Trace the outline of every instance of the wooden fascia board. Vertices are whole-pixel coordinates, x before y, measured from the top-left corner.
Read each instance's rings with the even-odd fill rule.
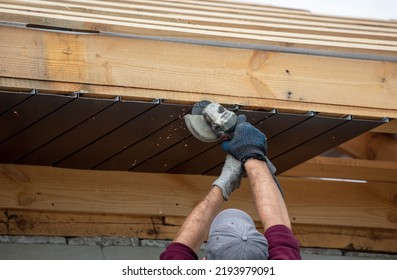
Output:
[[[143,173],[108,171],[94,171],[20,165],[4,165],[0,166],[0,184],[1,188],[0,209],[27,209],[36,210],[139,215],[160,216],[187,216],[194,207],[208,191],[212,183],[217,178],[209,176]],[[397,183],[361,183],[280,177],[280,181],[285,193],[285,198],[292,223],[306,224],[393,229],[397,229],[396,195],[397,191]],[[244,179],[241,188],[235,192],[230,200],[224,204],[224,208],[237,208],[245,210],[252,215],[255,220],[259,220],[253,204],[247,180]]]
[[[225,99],[232,103],[263,108],[271,107],[276,103],[284,103],[286,108],[300,110],[308,108],[315,111],[325,105],[340,108],[348,115],[359,107],[363,115],[381,117],[397,117],[397,94],[396,63],[392,62],[359,60],[292,54],[185,44],[88,34],[74,34],[1,26],[0,57],[0,78],[83,84],[87,87],[109,86],[116,87],[160,90],[163,96],[145,96],[149,98],[175,98],[175,92],[200,94],[213,96],[214,100]],[[336,113],[330,109],[327,113]]]

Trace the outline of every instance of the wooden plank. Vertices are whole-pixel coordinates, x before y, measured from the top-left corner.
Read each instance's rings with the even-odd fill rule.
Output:
[[[341,179],[360,180],[365,180],[373,182],[397,182],[397,162],[376,161],[345,158],[340,158],[322,157],[320,156],[307,161],[283,173],[282,176],[291,177],[308,177],[331,178]]]
[[[123,236],[153,239],[172,239],[177,234],[175,227],[171,226],[163,225],[163,219],[159,217],[124,215],[94,214],[90,213],[49,212],[25,210],[8,210],[9,219],[7,223],[8,227],[5,232],[0,230],[0,234],[13,235],[29,235],[60,236]]]
[[[338,149],[351,156],[361,159],[377,160],[384,161],[393,161],[397,162],[397,140],[395,135],[391,134],[373,133],[369,132],[361,135],[339,146],[338,145]]]
[[[87,1],[79,0],[69,0],[75,2],[84,2],[85,4],[96,5],[101,5],[113,7],[118,7],[127,8],[134,7],[140,9],[150,9],[159,11],[164,12],[171,12],[178,11],[179,13],[192,14],[204,14],[208,16],[221,17],[231,17],[240,19],[255,18],[255,15],[234,14],[227,12],[222,13],[220,12],[202,11],[195,9],[181,9],[183,8],[176,9],[164,7],[157,7],[157,5],[151,5],[153,6],[145,5],[132,4],[109,2],[111,1],[104,2],[92,0]],[[312,14],[301,15],[295,14],[292,18],[299,20],[304,20],[308,22],[313,19],[318,20],[317,24],[321,24],[322,21],[326,22],[330,25],[333,24],[337,26],[338,22],[344,24],[348,22],[354,22],[354,19],[327,18],[326,16],[312,16]],[[389,21],[377,21],[377,25],[385,26],[394,28],[396,26],[393,22]],[[268,16],[273,16],[276,14],[263,11],[257,15],[258,18]],[[284,17],[288,20],[292,17],[291,15],[277,14],[280,18]],[[368,25],[368,20],[356,20],[355,23],[360,22]]]
[[[184,23],[191,25],[200,25],[231,27],[259,30],[266,30],[280,32],[288,32],[308,34],[314,34],[360,38],[369,38],[387,40],[395,40],[396,34],[388,30],[384,31],[379,30],[375,31],[358,30],[313,26],[306,26],[295,22],[294,24],[282,23],[275,23],[271,22],[271,17],[262,18],[262,21],[244,20],[238,20],[231,18],[213,18],[203,15],[186,15],[179,13],[161,13],[153,11],[131,10],[133,9],[103,7],[99,5],[93,6],[88,6],[80,4],[65,3],[44,1],[34,2],[34,7],[50,7],[57,10],[53,13],[59,13],[59,11],[70,11],[86,13],[86,16],[94,17],[97,15],[117,16],[127,18],[131,21],[138,19],[148,19],[160,21]],[[4,2],[15,4],[15,1],[3,1]],[[32,8],[33,3],[29,2],[29,8]],[[240,9],[237,13],[241,13]]]
[[[292,227],[293,231],[301,246],[302,247],[311,247],[328,248],[341,249],[349,251],[359,250],[363,251],[388,252],[397,253],[397,230],[391,230],[363,228],[339,227],[322,226],[302,224],[293,224]]]
[[[213,100],[223,104],[236,104],[243,105],[252,109],[261,109],[269,110],[273,108],[290,111],[293,110],[303,113],[313,110],[314,111],[334,114],[345,115],[347,111],[352,115],[363,116],[369,116],[381,118],[385,116],[397,116],[396,110],[391,109],[380,110],[375,108],[343,106],[330,104],[308,103],[285,100],[268,99],[264,100],[247,96],[232,96],[204,93],[184,92],[137,88],[129,87],[85,84],[77,82],[72,83],[68,82],[47,81],[23,79],[8,77],[0,77],[0,88],[15,91],[22,90],[26,90],[30,88],[36,88],[46,92],[66,93],[75,92],[81,92],[88,95],[96,97],[111,97],[122,96],[126,99],[139,100],[165,99],[170,102],[188,104],[193,104],[200,100]]]
[[[174,239],[186,217],[174,216],[155,217],[145,216],[121,215],[104,214],[82,213],[35,211],[29,210],[8,210],[8,216],[10,217],[7,228],[4,223],[0,223],[0,234],[7,235],[20,235],[35,236],[39,235],[48,236],[61,236],[65,237],[74,236],[117,236],[134,237],[146,239]],[[397,252],[397,246],[396,238],[397,234],[396,230],[379,229],[355,227],[342,227],[334,226],[301,224],[293,223],[292,225],[294,233],[302,247],[314,247],[383,252]],[[257,229],[262,232],[263,231],[260,222],[256,221]]]
[[[316,14],[309,11],[300,9],[283,7],[271,5],[265,5],[261,3],[249,3],[249,5],[244,5],[244,3],[239,3],[241,6],[239,8],[246,6],[248,8],[258,10],[271,8],[276,9],[282,13],[285,14],[289,13],[298,15],[299,14],[306,16],[310,16],[314,21],[316,18],[320,21],[329,21],[342,22],[346,23],[348,22],[360,25],[364,25],[370,22],[374,25],[376,25],[384,23],[389,24],[394,24],[393,20],[380,20],[360,18],[345,17],[341,16],[325,15]],[[228,6],[233,5],[233,3],[237,4],[236,1],[224,0],[209,0],[209,2],[219,2],[223,3]],[[164,0],[167,1],[173,1],[171,0]],[[184,2],[186,0],[181,0]]]
[[[160,216],[167,215],[186,216],[205,194],[216,177],[209,176],[135,173],[131,172],[74,170],[58,168],[16,165],[1,165],[0,182],[2,195],[0,199],[0,208],[11,209],[25,209],[55,211],[82,212]],[[357,183],[280,177],[280,181],[286,194],[286,201],[292,221],[296,223],[321,224],[340,226],[352,226],[397,229],[396,203],[397,183]],[[235,193],[225,207],[233,207],[245,210],[258,220],[257,214],[252,202],[246,179],[244,179],[242,187]]]
[[[59,15],[75,17],[81,17],[85,20],[91,18],[97,20],[107,20],[114,21],[115,24],[125,22],[147,24],[152,24],[154,29],[158,26],[173,28],[184,28],[201,30],[203,34],[207,31],[215,31],[224,32],[228,34],[236,34],[257,35],[284,38],[289,38],[286,40],[296,39],[351,43],[367,44],[371,45],[396,46],[395,39],[389,38],[392,40],[383,40],[378,38],[347,36],[349,37],[320,33],[316,34],[312,34],[304,32],[290,32],[283,30],[276,30],[278,31],[260,29],[242,28],[231,26],[221,26],[212,24],[206,25],[190,22],[186,23],[178,21],[159,21],[157,18],[153,19],[148,19],[120,16],[122,15],[90,13],[69,10],[61,10],[52,8],[34,7],[30,6],[28,7],[16,5],[2,4],[0,2],[0,7],[16,10],[19,15],[20,11],[35,12],[40,12],[41,15],[45,14],[52,15],[54,19]],[[96,6],[91,9],[97,9]],[[119,10],[125,13],[125,10]]]
[[[390,41],[385,45],[381,45],[356,42],[338,42],[326,40],[321,40],[298,38],[271,36],[266,36],[259,34],[246,34],[235,31],[224,32],[217,30],[207,30],[212,28],[197,29],[191,28],[193,26],[179,27],[170,27],[161,25],[146,23],[134,23],[123,21],[118,21],[77,16],[58,15],[55,18],[53,13],[48,13],[24,11],[0,8],[0,19],[3,21],[11,21],[26,22],[42,26],[45,19],[45,26],[53,26],[61,28],[66,28],[84,30],[98,30],[132,34],[137,35],[161,36],[182,37],[188,37],[194,39],[198,39],[213,40],[215,37],[217,41],[230,41],[231,39],[235,42],[254,44],[262,44],[280,46],[293,46],[299,48],[320,49],[328,51],[331,49],[334,51],[394,56],[397,50],[397,46],[389,46]]]
[[[389,122],[382,125],[370,131],[370,132],[379,133],[384,133],[397,134],[397,119],[396,119],[389,121]]]
[[[349,106],[371,108],[376,108],[380,110],[390,109],[391,115],[396,115],[397,95],[392,95],[397,86],[397,79],[392,80],[397,63],[342,59],[226,48],[181,45],[170,43],[103,36],[79,35],[19,29],[17,33],[14,27],[1,27],[2,35],[8,40],[2,40],[0,46],[1,76],[26,79],[83,83],[95,85],[104,85],[133,87],[209,94],[239,98],[250,97],[265,105],[267,100],[288,100],[300,103],[309,103],[314,110],[316,103],[337,105],[345,107],[347,113]],[[341,65],[350,71],[340,71]],[[382,73],[380,79],[376,72]],[[119,48],[112,48],[115,43]],[[30,57],[36,57],[34,62]]]

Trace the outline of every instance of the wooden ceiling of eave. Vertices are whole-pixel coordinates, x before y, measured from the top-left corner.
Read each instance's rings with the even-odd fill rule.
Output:
[[[0,0],[0,21],[16,21],[34,25],[94,31],[99,32],[117,32],[125,34],[173,37],[189,39],[204,39],[214,41],[224,41],[255,44],[339,51],[367,54],[390,55],[397,54],[397,24],[392,21],[388,21],[342,18],[317,15],[302,11],[230,2],[202,1],[98,1],[91,0],[48,1]]]
[[[76,94],[67,95],[43,94],[34,91],[30,93],[22,93],[1,91],[0,96],[1,104],[0,127],[2,127],[0,138],[0,163],[9,163],[52,166],[83,169],[119,170],[139,172],[194,174],[212,174],[219,171],[225,156],[216,143],[203,143],[192,137],[186,128],[182,116],[190,111],[191,105],[172,104],[159,102],[124,101],[117,98],[111,99],[102,99],[80,96]],[[283,172],[350,139],[383,123],[383,120],[323,117],[310,112],[304,114],[296,113],[281,113],[276,110],[266,111],[240,110],[236,114],[244,113],[255,126],[266,133],[269,140],[269,157],[274,161],[279,173]]]

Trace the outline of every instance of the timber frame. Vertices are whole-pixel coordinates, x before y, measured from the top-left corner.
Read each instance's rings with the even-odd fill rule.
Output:
[[[397,22],[319,16],[306,11],[244,4],[219,0],[129,1],[5,1],[0,2],[0,93],[25,94],[32,91],[55,96],[68,96],[72,94],[93,99],[144,102],[159,100],[164,104],[191,105],[202,99],[213,100],[252,112],[277,112],[301,115],[309,113],[338,120],[345,118],[366,122],[383,122],[363,130],[358,137],[336,145],[326,154],[317,154],[312,158],[282,172],[278,177],[283,188],[294,231],[302,246],[397,253],[397,138],[397,27]],[[2,151],[0,169],[0,235],[106,236],[132,236],[141,238],[172,239],[191,210],[200,200],[216,177],[214,173],[205,175],[159,172],[151,173],[132,171],[63,168],[46,165],[23,164],[5,159],[6,153]],[[224,206],[244,209],[258,221],[250,196],[248,182],[244,178],[242,186]],[[0,117],[20,114],[11,107],[2,112]],[[26,131],[25,127],[14,134]]]

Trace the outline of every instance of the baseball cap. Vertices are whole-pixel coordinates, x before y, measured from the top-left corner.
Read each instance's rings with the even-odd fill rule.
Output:
[[[268,243],[266,238],[256,229],[253,219],[245,212],[238,209],[226,209],[219,213],[215,218],[211,226],[207,243],[207,254],[206,259],[211,260],[255,260],[259,259],[264,260],[268,258]]]

